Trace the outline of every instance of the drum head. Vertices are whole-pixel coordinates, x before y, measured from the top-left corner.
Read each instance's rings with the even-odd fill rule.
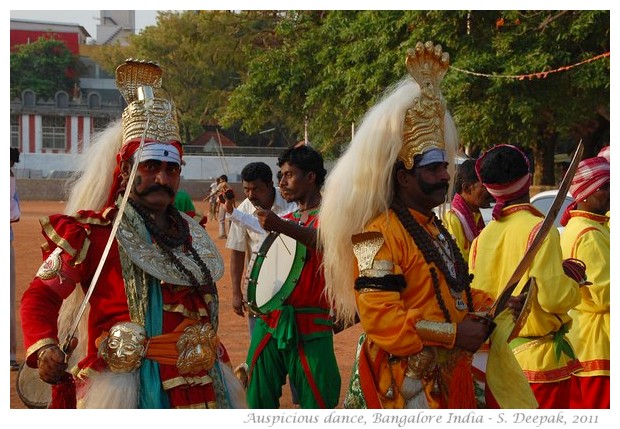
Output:
[[[290,294],[298,282],[305,261],[306,247],[284,234],[270,233],[263,242],[258,252],[252,259],[248,284],[248,299],[250,307],[256,312],[264,314],[279,308]]]
[[[52,386],[49,384],[42,381],[39,377],[39,372],[38,368],[32,368],[23,363],[18,371],[16,383],[16,392],[24,404],[29,408],[38,408],[36,409],[47,408],[51,399]]]

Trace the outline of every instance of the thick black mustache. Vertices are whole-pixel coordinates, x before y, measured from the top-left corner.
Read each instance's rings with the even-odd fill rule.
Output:
[[[157,185],[157,184],[147,188],[143,191],[139,193],[136,189],[135,193],[139,196],[145,196],[151,193],[160,191],[164,191],[168,193],[171,197],[175,197],[175,193],[173,189],[167,186],[163,185]]]
[[[445,182],[435,183],[437,184],[431,184],[424,182],[423,182],[419,184],[421,189],[424,193],[428,194],[432,193],[436,191],[441,190],[445,192],[449,189],[449,184]]]

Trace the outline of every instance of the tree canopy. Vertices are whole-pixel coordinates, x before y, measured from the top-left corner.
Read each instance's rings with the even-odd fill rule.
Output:
[[[609,58],[572,68],[568,67],[610,51],[609,11],[335,11],[323,12],[311,11],[285,15],[275,29],[280,43],[270,49],[259,52],[249,61],[247,79],[233,92],[224,119],[242,120],[248,132],[257,129],[270,118],[287,121],[292,129],[309,115],[311,140],[325,152],[336,156],[349,140],[349,125],[359,120],[386,88],[405,75],[404,61],[406,50],[419,41],[433,40],[451,54],[452,67],[444,82],[443,90],[458,126],[463,145],[475,153],[494,144],[510,142],[531,148],[535,158],[552,162],[556,146],[568,141],[575,146],[579,138],[585,138],[590,145],[602,143],[591,141],[595,131],[609,126]],[[542,182],[554,180],[552,176],[540,178]]]
[[[534,11],[451,10],[443,11],[399,11],[395,10],[331,11],[206,11],[160,12],[156,24],[131,37],[128,46],[102,47],[95,57],[110,72],[127,57],[155,60],[165,69],[164,85],[174,99],[181,114],[181,130],[188,142],[201,133],[205,126],[216,125],[235,132],[258,136],[266,129],[277,129],[289,144],[301,139],[306,128],[311,142],[327,158],[337,157],[349,142],[355,125],[388,87],[407,75],[404,63],[406,51],[420,41],[438,42],[451,57],[451,67],[444,80],[442,90],[457,124],[463,148],[473,155],[497,143],[513,143],[529,148],[536,165],[535,184],[553,184],[553,157],[556,152],[570,153],[581,138],[586,144],[586,156],[593,156],[598,148],[609,143],[610,35],[610,10]]]
[[[10,54],[10,88],[11,98],[21,96],[22,91],[28,89],[32,90],[41,98],[53,98],[59,90],[63,90],[70,94],[78,83],[78,57],[72,54],[65,44],[61,41],[42,36],[34,42],[20,46]]]

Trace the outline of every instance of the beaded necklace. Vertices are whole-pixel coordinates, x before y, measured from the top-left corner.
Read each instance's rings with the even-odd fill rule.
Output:
[[[189,251],[193,258],[199,266],[205,280],[205,285],[208,290],[214,289],[214,282],[210,270],[194,248],[191,242],[191,236],[189,232],[189,226],[186,221],[182,218],[178,210],[171,205],[167,209],[166,214],[170,221],[170,226],[167,231],[163,231],[155,222],[152,216],[139,204],[134,201],[130,198],[128,201],[144,221],[145,226],[154,241],[163,252],[173,263],[180,272],[186,275],[193,287],[198,289],[202,286],[199,281],[190,270],[185,267],[173,253],[172,249],[183,245],[185,250]]]
[[[470,284],[473,276],[469,275],[467,266],[456,244],[439,219],[434,215],[434,221],[442,236],[443,245],[436,246],[433,239],[429,234],[416,220],[405,206],[400,200],[395,199],[391,206],[400,221],[414,241],[416,245],[420,250],[429,268],[436,298],[447,322],[451,324],[451,317],[441,294],[438,277],[435,266],[443,273],[452,295],[457,301],[457,308],[464,310],[459,303],[461,292],[465,292],[467,300],[466,307],[470,312],[474,312]],[[452,275],[438,248],[445,247],[444,251],[449,251],[449,255],[454,261],[453,271],[455,275]]]

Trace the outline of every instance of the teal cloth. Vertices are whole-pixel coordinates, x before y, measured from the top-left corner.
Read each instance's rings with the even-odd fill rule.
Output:
[[[145,358],[140,368],[140,391],[139,408],[146,409],[168,409],[170,406],[167,394],[163,389],[160,377],[158,362]],[[145,323],[146,334],[150,338],[162,334],[163,324],[163,301],[159,282],[155,278],[150,278],[149,284],[148,305]]]

